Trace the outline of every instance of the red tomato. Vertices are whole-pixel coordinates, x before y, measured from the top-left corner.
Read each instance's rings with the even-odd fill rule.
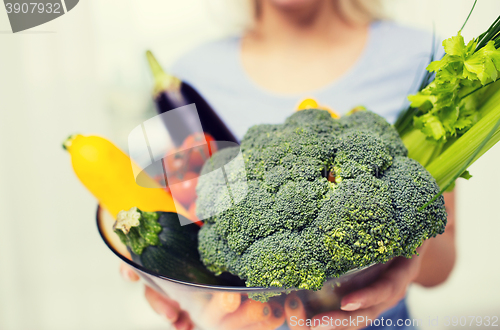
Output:
[[[175,148],[173,148],[168,152],[164,158],[166,170],[169,174],[180,174],[185,168],[185,166],[187,158],[187,153],[184,151],[179,151],[179,149]]]
[[[217,151],[217,146],[213,143],[210,142],[215,142],[215,140],[210,134],[206,133],[193,133],[184,140],[182,147],[187,149],[202,145],[207,145],[208,143],[208,147],[209,155],[210,155]]]
[[[196,199],[196,187],[198,179],[198,174],[191,172],[187,172],[182,178],[176,177],[169,177],[169,189],[174,199],[175,199],[187,207]]]
[[[328,178],[327,176],[328,181],[335,183],[336,183],[336,179],[335,174],[333,171],[329,171],[328,174]]]
[[[210,135],[206,133],[194,133],[186,138],[181,147],[182,149],[186,149],[189,155],[188,158],[188,165],[190,170],[199,170],[204,163],[211,155],[217,151],[214,138]]]

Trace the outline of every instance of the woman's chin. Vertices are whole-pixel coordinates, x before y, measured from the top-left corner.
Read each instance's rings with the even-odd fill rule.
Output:
[[[317,6],[318,5],[324,1],[325,0],[266,0],[271,2],[274,6],[278,7],[284,10],[291,10],[306,9]]]

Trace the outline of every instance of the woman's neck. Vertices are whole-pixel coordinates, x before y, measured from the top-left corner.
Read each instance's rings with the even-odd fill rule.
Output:
[[[362,53],[368,37],[368,25],[352,25],[341,19],[335,6],[336,2],[331,0],[319,1],[316,7],[287,9],[279,8],[268,0],[260,0],[260,13],[254,29],[245,34],[242,40],[241,57],[243,68],[252,80],[261,87],[271,92],[282,94],[296,94],[316,90],[327,85],[341,76],[351,69]]]

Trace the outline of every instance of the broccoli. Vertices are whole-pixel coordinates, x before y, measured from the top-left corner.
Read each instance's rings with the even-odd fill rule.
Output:
[[[366,111],[358,111],[348,116],[344,116],[339,119],[340,124],[345,131],[366,132],[374,134],[387,143],[388,150],[392,157],[398,156],[407,156],[408,152],[397,131],[382,117],[372,112]]]
[[[310,109],[296,112],[282,124],[253,126],[246,133],[240,147],[224,149],[214,154],[204,166],[197,187],[198,198],[196,211],[199,217],[208,220],[199,233],[199,250],[203,263],[214,273],[230,272],[245,280],[247,286],[290,288],[319,290],[327,278],[337,277],[349,270],[377,263],[383,263],[397,256],[411,257],[424,240],[442,233],[446,224],[446,215],[442,195],[422,211],[418,210],[439,192],[439,188],[430,174],[417,162],[406,157],[407,151],[395,129],[381,117],[369,111],[359,111],[338,120],[334,119],[324,110]],[[226,178],[228,186],[217,170],[241,152],[245,171],[230,171]]]

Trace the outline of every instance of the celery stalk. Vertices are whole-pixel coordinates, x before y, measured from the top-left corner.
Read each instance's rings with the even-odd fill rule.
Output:
[[[426,168],[433,176],[441,188],[448,184],[457,174],[460,169],[467,164],[470,165],[500,140],[500,128],[498,124],[500,120],[500,92],[496,92],[479,110],[483,115],[482,118],[440,155],[429,164]],[[479,152],[475,153],[488,136],[488,140]],[[491,131],[495,128],[494,132]],[[474,155],[473,159],[470,158]]]
[[[443,149],[444,143],[429,140],[425,134],[418,129],[414,129],[403,136],[402,140],[408,150],[408,157],[418,161],[421,165],[426,166],[436,157],[440,154]]]

